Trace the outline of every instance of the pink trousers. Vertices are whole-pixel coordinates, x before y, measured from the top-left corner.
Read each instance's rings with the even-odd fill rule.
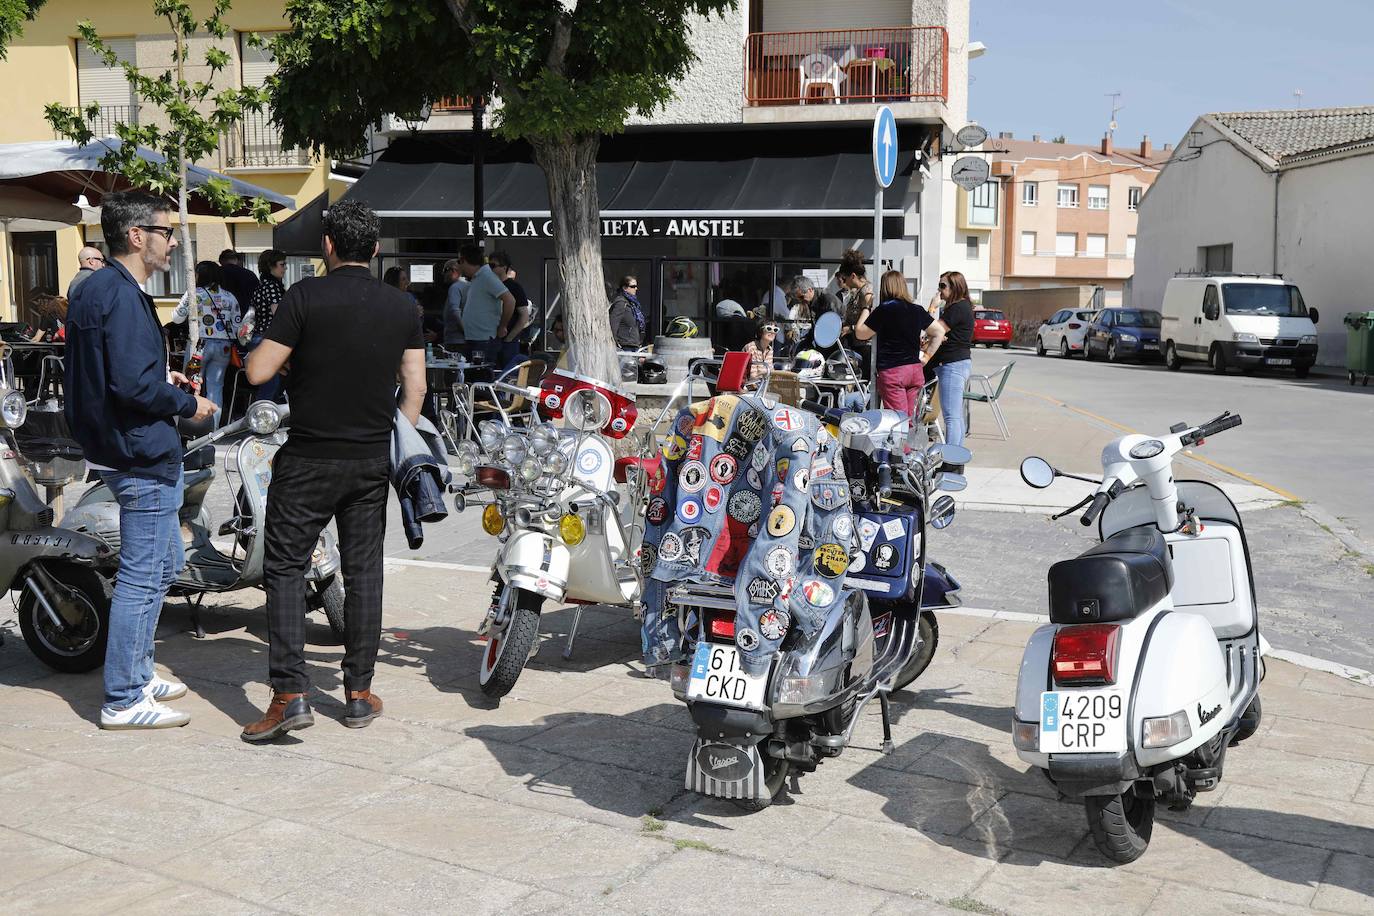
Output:
[[[923,368],[920,362],[906,365],[880,370],[877,377],[878,390],[884,407],[912,416],[919,401],[920,391],[924,384]]]

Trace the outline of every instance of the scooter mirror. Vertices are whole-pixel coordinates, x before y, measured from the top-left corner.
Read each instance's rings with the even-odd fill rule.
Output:
[[[927,454],[938,458],[942,463],[951,465],[962,466],[972,463],[972,452],[965,447],[941,443],[935,443],[927,450]]]
[[[954,498],[943,494],[932,503],[930,523],[935,529],[944,529],[952,523],[956,510]]]
[[[936,489],[949,492],[960,492],[967,488],[967,478],[963,475],[949,472],[945,472],[938,475],[935,479]]]
[[[813,330],[813,340],[816,347],[821,348],[827,348],[833,345],[839,340],[842,323],[840,316],[834,312],[827,312],[816,320]]]
[[[1020,474],[1024,482],[1031,487],[1039,489],[1047,488],[1053,483],[1056,473],[1052,466],[1040,457],[1032,456],[1024,459],[1020,466]]]

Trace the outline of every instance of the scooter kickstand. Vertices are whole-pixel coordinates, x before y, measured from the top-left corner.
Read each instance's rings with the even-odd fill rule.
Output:
[[[204,639],[206,635],[201,616],[201,607],[204,597],[204,593],[202,593],[193,600],[189,596],[185,599],[191,614],[192,622],[194,633],[194,637],[198,639]]]
[[[572,656],[575,639],[583,608],[582,604],[575,605],[574,617],[562,656],[563,660],[570,660]]]
[[[887,693],[883,692],[879,694],[883,733],[882,754],[891,755],[894,751],[894,747],[891,734],[889,699]]]

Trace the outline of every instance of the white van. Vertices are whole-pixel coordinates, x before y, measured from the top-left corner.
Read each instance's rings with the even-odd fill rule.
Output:
[[[1206,361],[1215,373],[1222,374],[1231,366],[1249,370],[1261,367],[1291,368],[1299,379],[1306,377],[1317,356],[1317,309],[1308,309],[1297,286],[1281,277],[1233,274],[1181,274],[1169,279],[1163,303],[1160,335],[1166,367],[1178,370],[1185,360]]]

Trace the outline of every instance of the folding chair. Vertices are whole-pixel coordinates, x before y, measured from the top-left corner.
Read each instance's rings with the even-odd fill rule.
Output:
[[[1003,439],[1010,439],[1009,430],[998,402],[1004,389],[1011,370],[1015,364],[1014,360],[995,372],[988,375],[970,375],[969,385],[964,394],[964,400],[989,404]],[[981,387],[981,391],[972,390],[975,383]],[[994,390],[993,383],[994,379],[998,380]]]

